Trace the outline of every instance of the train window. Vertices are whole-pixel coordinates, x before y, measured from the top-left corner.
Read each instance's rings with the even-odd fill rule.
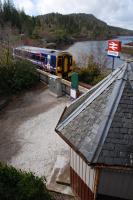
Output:
[[[68,62],[71,67],[72,64],[72,57],[69,57],[69,62]]]
[[[28,52],[26,51],[24,51],[22,52],[24,57],[27,58],[28,56]]]
[[[21,53],[23,57],[27,57],[25,55],[26,53],[27,52],[23,51]]]
[[[47,56],[44,56],[44,63],[47,64]]]
[[[29,58],[30,57],[30,53],[28,52],[25,53],[26,58]]]
[[[45,62],[45,57],[43,56],[40,57],[41,62]]]
[[[62,65],[62,57],[58,57],[58,66],[61,67]]]
[[[35,57],[37,61],[40,61],[40,55],[36,55]]]
[[[32,56],[32,53],[30,51],[28,56],[30,60]]]
[[[17,55],[20,55],[20,50],[16,49],[15,49],[14,53]]]
[[[54,66],[56,65],[54,64],[56,64],[54,59],[51,59],[51,65]]]
[[[35,60],[35,55],[33,53],[31,56],[31,59]]]
[[[19,49],[18,51],[18,55],[22,55],[22,53]]]

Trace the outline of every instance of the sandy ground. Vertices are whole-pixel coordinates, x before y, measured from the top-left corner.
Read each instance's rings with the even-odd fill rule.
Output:
[[[58,154],[59,155],[67,155],[69,152],[68,147],[60,137],[55,133],[54,129],[58,121],[65,106],[70,103],[69,99],[65,97],[61,98],[57,98],[53,96],[49,93],[48,89],[44,88],[44,85],[39,85],[36,89],[25,92],[25,94],[15,97],[5,110],[0,113],[0,160],[8,163],[14,166],[23,170],[31,171],[40,176],[44,176],[48,179]]]

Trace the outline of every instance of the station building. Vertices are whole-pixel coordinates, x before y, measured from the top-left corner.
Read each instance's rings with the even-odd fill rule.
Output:
[[[56,131],[60,136],[70,147],[70,172],[71,186],[77,199],[82,200],[93,200],[97,199],[101,200],[106,199],[124,199],[133,200],[133,67],[129,64],[124,64],[123,66],[119,67],[103,80],[75,101],[68,107],[66,107],[56,127]]]

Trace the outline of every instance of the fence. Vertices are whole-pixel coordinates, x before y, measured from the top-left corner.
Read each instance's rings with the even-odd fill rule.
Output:
[[[69,95],[70,97],[71,82],[68,81],[54,75],[52,75],[44,71],[37,69],[37,71],[39,75],[40,81],[44,82],[44,83],[48,84],[49,88],[50,91],[58,97],[60,97],[64,95]],[[79,93],[82,94],[87,92],[89,90],[81,86],[79,86]]]

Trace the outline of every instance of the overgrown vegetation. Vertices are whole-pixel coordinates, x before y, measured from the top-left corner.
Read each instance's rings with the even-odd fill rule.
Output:
[[[22,60],[14,60],[12,56],[13,46],[18,43],[16,43],[16,39],[15,34],[10,27],[8,27],[4,26],[0,32],[0,95],[11,95],[21,91],[22,90],[28,88],[37,83],[38,79],[38,76],[36,72],[36,68],[31,62]],[[10,6],[10,0],[8,3],[9,3]],[[6,2],[4,5],[5,6]]]
[[[98,62],[96,62],[93,55],[90,55],[89,57],[88,55],[87,66],[80,68],[80,71],[79,69],[75,67],[74,70],[74,71],[78,72],[79,76],[79,81],[87,84],[94,85],[98,83],[100,81],[107,75],[107,71],[104,70],[106,69],[102,66],[100,66]]]
[[[12,61],[12,62],[5,64],[1,64],[0,67],[0,89],[1,93],[5,95],[9,95],[14,94],[21,91],[23,89],[29,88],[30,87],[37,83],[38,79],[37,73],[34,65],[33,64],[27,61]]]
[[[41,178],[36,177],[33,173],[22,172],[21,170],[17,170],[13,167],[0,163],[0,199],[3,200],[52,200],[52,198],[46,188],[45,182],[46,181]]]
[[[130,47],[123,47],[122,49],[122,53],[129,54],[127,55],[132,55],[133,57],[133,46],[132,48]]]
[[[80,81],[87,84],[92,85],[94,85],[101,81],[105,76],[105,75],[104,73],[100,73],[102,72],[98,69],[100,68],[96,66],[90,66],[89,68],[89,66],[86,68],[82,68],[79,74],[79,81]]]

